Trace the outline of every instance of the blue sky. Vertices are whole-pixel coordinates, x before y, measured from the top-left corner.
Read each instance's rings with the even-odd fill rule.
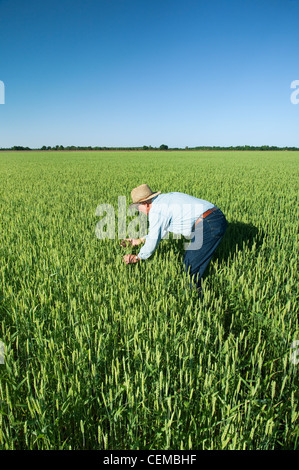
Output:
[[[0,79],[5,85],[5,104],[0,104],[0,147],[20,145],[36,148],[46,145],[118,146],[167,145],[171,147],[206,145],[260,145],[299,146],[299,104],[291,104],[291,82],[299,79],[298,47],[299,43],[299,0],[55,0],[51,1],[29,0],[0,0]]]

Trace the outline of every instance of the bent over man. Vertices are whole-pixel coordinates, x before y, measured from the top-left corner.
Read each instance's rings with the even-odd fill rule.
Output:
[[[153,192],[147,184],[143,184],[132,190],[131,195],[133,203],[129,206],[135,208],[149,216],[149,233],[144,238],[123,240],[122,246],[130,245],[135,246],[143,244],[137,256],[130,254],[123,257],[125,264],[141,262],[151,256],[156,249],[161,239],[166,238],[168,231],[191,240],[184,254],[183,261],[185,269],[189,273],[200,294],[201,291],[201,279],[215,251],[224,235],[227,226],[227,222],[224,215],[220,209],[210,202],[179,192],[161,194],[161,191]]]

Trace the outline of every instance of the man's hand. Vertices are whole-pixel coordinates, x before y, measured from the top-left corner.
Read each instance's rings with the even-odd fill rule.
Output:
[[[132,264],[136,263],[141,259],[137,256],[132,254],[128,254],[123,257],[123,261],[127,264]]]
[[[143,243],[144,239],[141,238],[137,239],[133,239],[127,238],[129,239],[125,239],[121,242],[121,246],[125,247],[128,246],[137,246]]]

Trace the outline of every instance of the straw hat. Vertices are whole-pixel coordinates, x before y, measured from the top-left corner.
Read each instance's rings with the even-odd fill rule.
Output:
[[[161,191],[155,192],[153,192],[147,184],[143,184],[131,190],[131,196],[133,203],[128,207],[135,207],[142,203],[152,199],[154,197],[161,193]]]

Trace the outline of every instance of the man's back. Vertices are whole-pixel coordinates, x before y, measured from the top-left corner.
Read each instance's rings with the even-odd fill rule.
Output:
[[[149,215],[149,229],[151,232],[151,225],[155,226],[160,221],[165,230],[176,234],[180,234],[184,236],[189,237],[195,222],[203,213],[214,206],[214,204],[202,199],[197,198],[181,192],[171,192],[169,193],[163,193],[155,197],[152,202],[152,206]]]
[[[176,192],[170,193],[163,193],[153,198],[151,208],[149,212],[149,230],[148,234],[145,238],[145,243],[139,253],[140,259],[147,259],[156,249],[161,239],[166,238],[169,232],[182,235],[185,237],[190,237],[196,220],[206,211],[215,205],[207,201],[190,196],[184,193]]]

